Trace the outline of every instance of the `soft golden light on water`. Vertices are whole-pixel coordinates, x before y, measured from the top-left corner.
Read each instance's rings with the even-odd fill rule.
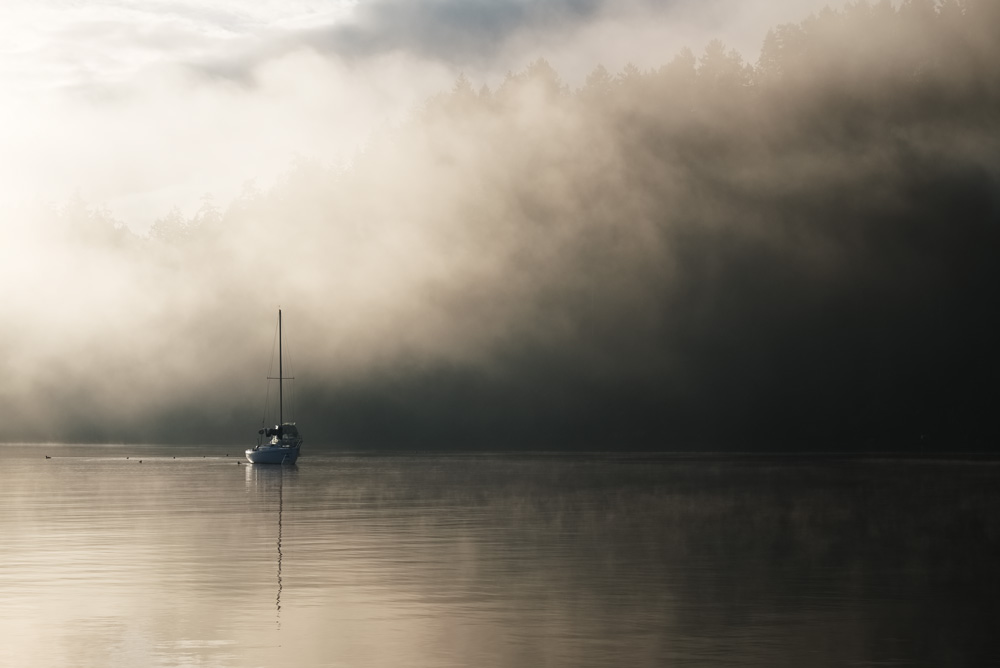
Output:
[[[194,448],[46,447],[53,460],[19,446],[4,446],[5,478],[0,497],[0,634],[0,664],[30,668],[54,666],[463,666],[864,665],[877,662],[935,666],[948,656],[967,666],[998,654],[985,629],[997,610],[994,568],[985,556],[997,533],[997,463],[660,456],[335,456],[310,453],[298,467],[247,467],[215,447],[205,459]],[[930,539],[949,531],[949,545]]]

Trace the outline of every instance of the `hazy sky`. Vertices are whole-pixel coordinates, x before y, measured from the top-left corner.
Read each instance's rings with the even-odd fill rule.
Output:
[[[461,71],[480,84],[496,85],[505,73],[543,56],[574,86],[599,62],[615,73],[629,61],[643,67],[660,66],[686,45],[698,52],[716,36],[754,61],[766,29],[781,22],[797,22],[827,3],[821,0],[604,1],[600,0],[375,0],[133,1],[7,0],[0,7],[0,205],[38,197],[59,202],[76,193],[107,208],[137,233],[175,206],[190,214],[209,193],[223,206],[252,178],[265,187],[298,156],[317,157],[328,163],[348,161],[372,130],[395,123],[434,92],[447,90]]]

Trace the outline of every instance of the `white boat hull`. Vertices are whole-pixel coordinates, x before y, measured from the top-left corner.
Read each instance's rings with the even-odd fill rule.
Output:
[[[245,452],[247,458],[251,463],[258,464],[294,464],[298,458],[300,449],[299,445],[292,446],[274,445],[267,444],[248,449]]]

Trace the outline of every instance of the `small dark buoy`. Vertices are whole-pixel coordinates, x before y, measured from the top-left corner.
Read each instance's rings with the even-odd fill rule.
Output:
[[[129,456],[127,456],[126,458],[128,461],[129,457]]]
[[[224,456],[229,457],[229,453],[225,453],[227,454]]]
[[[142,460],[139,460],[139,463],[142,463]]]

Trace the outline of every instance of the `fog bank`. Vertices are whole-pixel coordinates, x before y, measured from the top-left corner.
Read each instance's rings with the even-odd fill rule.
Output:
[[[464,75],[346,160],[299,159],[270,187],[249,186],[232,201],[207,200],[194,215],[175,210],[138,235],[112,213],[78,199],[64,206],[24,205],[17,216],[14,259],[2,269],[15,322],[0,339],[9,385],[1,392],[16,417],[13,439],[246,442],[257,428],[277,305],[283,307],[296,378],[296,416],[310,444],[346,448],[860,449],[957,450],[995,448],[998,225],[1000,221],[1000,82],[995,67],[1000,13],[988,2],[854,6],[774,27],[754,64],[718,40],[696,53],[686,49],[655,68],[592,69],[581,85],[570,85],[548,60],[535,59],[494,84]]]

